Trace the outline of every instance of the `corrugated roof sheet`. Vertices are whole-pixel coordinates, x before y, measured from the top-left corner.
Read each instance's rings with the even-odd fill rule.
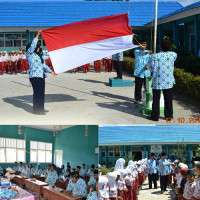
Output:
[[[200,141],[200,126],[175,126],[172,125],[168,126],[100,126],[99,129],[99,143],[102,144],[131,143],[156,143],[165,142],[169,143],[188,142],[196,142]]]
[[[6,2],[0,1],[0,17],[1,21],[0,26],[5,27],[32,26],[32,27],[39,26],[57,26],[71,23],[84,20],[117,14],[128,13],[129,2],[125,1],[37,1],[20,1]],[[152,20],[154,9],[154,1],[135,1],[130,3],[129,13],[130,23],[131,26],[143,26]],[[159,1],[158,17],[168,14],[182,7],[178,2],[174,1]]]
[[[195,8],[200,7],[200,1],[198,2],[197,2],[193,4],[189,5],[185,7],[183,7],[168,14],[162,16],[157,19],[161,19],[169,17],[177,14],[185,11],[190,10]]]

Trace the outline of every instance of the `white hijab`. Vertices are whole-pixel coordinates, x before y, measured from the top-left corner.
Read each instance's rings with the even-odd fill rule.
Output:
[[[125,162],[126,161],[122,158],[121,158],[117,160],[115,166],[114,170],[116,171],[120,169],[123,169]]]
[[[115,190],[113,191],[117,190],[117,188],[115,183],[116,177],[117,179],[117,174],[113,172],[109,172],[111,173],[107,173],[107,176],[106,174],[108,181],[108,185],[110,186],[110,190]]]
[[[108,185],[108,179],[106,177],[102,176],[100,176],[99,179],[99,199],[104,199],[104,198],[108,199],[109,198]]]

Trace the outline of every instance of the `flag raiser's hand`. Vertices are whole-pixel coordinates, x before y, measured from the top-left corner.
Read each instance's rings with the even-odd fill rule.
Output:
[[[53,71],[50,73],[55,76],[56,75],[58,75]]]
[[[37,38],[38,39],[42,31],[43,30],[38,30],[38,32],[35,38]]]

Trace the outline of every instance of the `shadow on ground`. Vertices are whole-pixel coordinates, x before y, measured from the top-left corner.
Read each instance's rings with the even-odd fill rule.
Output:
[[[177,101],[178,101],[179,105],[185,109],[186,110],[191,110],[192,114],[193,112],[192,117],[196,117],[199,118],[200,108],[200,103],[196,101],[191,99],[192,98],[189,98],[185,95],[180,94],[175,92],[174,96],[174,100]]]
[[[95,80],[89,79],[77,79],[79,80],[92,83],[103,84],[107,86],[109,86],[109,83]]]
[[[32,104],[31,106],[33,100],[33,96],[31,95],[27,95],[25,96],[18,96],[14,97],[4,98],[3,101],[12,105],[15,107],[21,108],[27,112],[32,113]],[[57,102],[74,101],[84,101],[84,99],[78,99],[70,95],[62,94],[46,94],[45,97],[45,103]]]

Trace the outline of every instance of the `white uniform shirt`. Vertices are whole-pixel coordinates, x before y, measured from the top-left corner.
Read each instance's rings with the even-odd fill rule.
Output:
[[[120,178],[117,183],[117,188],[121,191],[124,189],[126,189],[126,184],[125,179],[122,179]]]
[[[196,185],[197,184],[193,181],[194,182],[190,182],[188,181],[185,185],[183,197],[186,199],[191,199],[193,195]]]
[[[194,191],[193,196],[198,199],[200,198],[200,176],[199,176],[196,181],[196,186]]]
[[[21,60],[26,60],[26,54],[21,54]]]
[[[16,56],[15,55],[11,55],[10,58],[11,61],[14,62],[17,60]]]
[[[7,61],[11,61],[11,59],[9,55],[7,55]]]
[[[7,62],[8,58],[8,56],[6,55],[4,56],[3,57],[3,62]]]
[[[17,61],[20,60],[21,56],[18,54],[19,55],[15,55]]]
[[[0,56],[0,62],[3,62],[3,56]]]
[[[181,186],[182,176],[180,172],[177,174],[176,173],[177,183],[177,188],[181,188]]]

